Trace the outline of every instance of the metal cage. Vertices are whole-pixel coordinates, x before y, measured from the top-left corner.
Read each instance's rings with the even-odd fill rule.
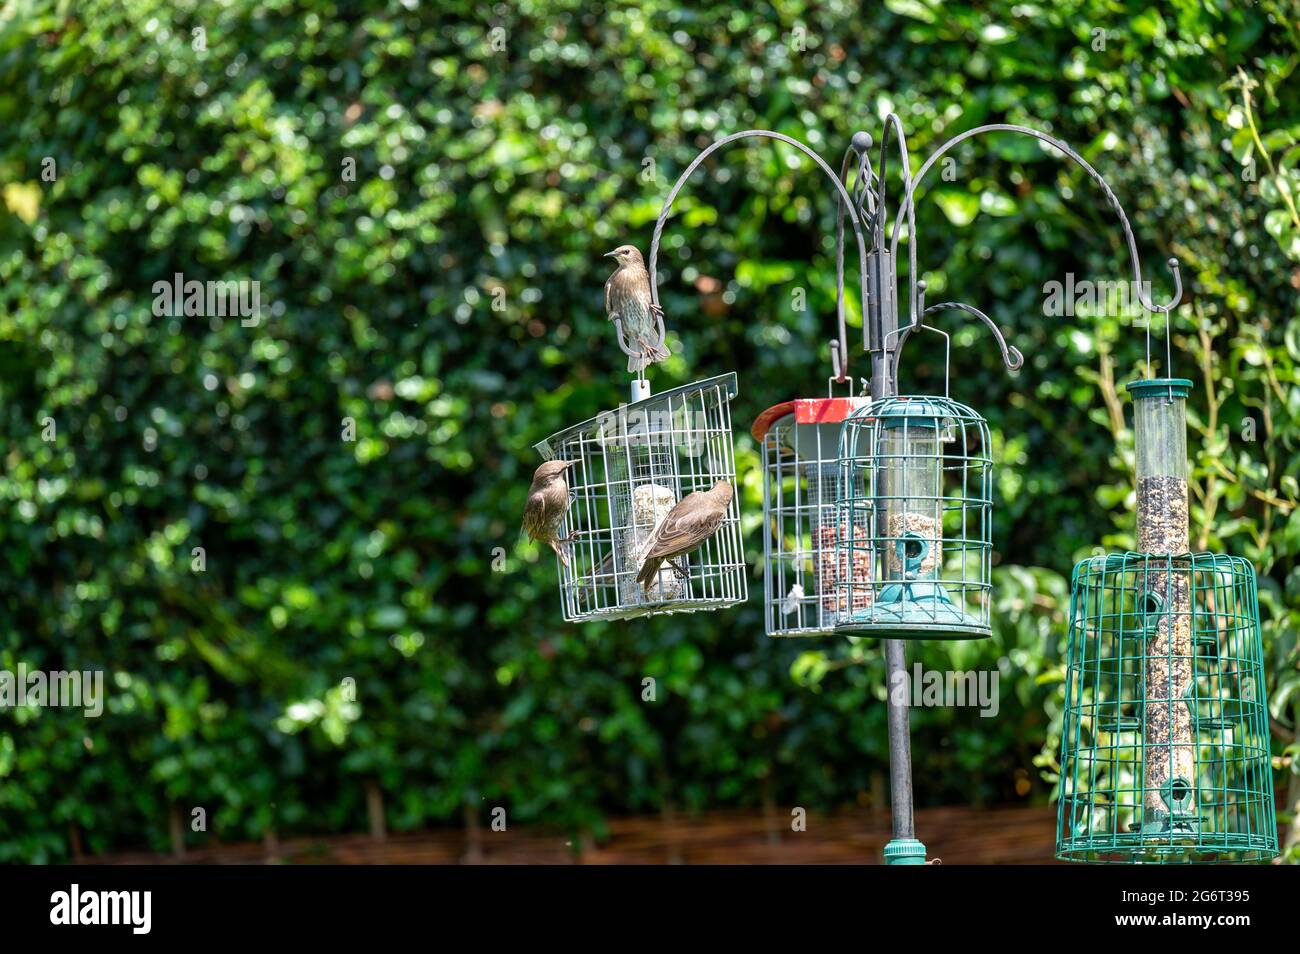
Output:
[[[687,493],[710,490],[719,480],[736,485],[730,402],[738,392],[736,374],[730,373],[666,391],[606,413],[558,433],[534,446],[543,458],[576,461],[567,473],[570,502],[560,533],[569,562],[557,561],[562,609],[566,621],[634,618],[653,614],[717,609],[746,601],[747,577],[742,545],[738,503],[734,494],[721,527],[695,550],[664,563],[648,590],[636,581],[644,548],[661,520]]]
[[[1211,554],[1156,555],[1130,552],[1096,557],[1078,563],[1073,575],[1063,726],[1056,854],[1062,859],[1101,862],[1172,861],[1210,862],[1263,860],[1278,852],[1255,568],[1241,558]]]
[[[840,597],[837,630],[901,639],[983,638],[990,635],[992,468],[989,432],[985,420],[970,408],[945,397],[907,396],[881,399],[851,414],[843,425],[839,452],[843,493],[838,503],[837,566],[868,566],[866,576],[843,574],[836,583]]]
[[[851,564],[839,564],[836,543],[841,533],[837,503],[843,495],[840,483],[839,441],[842,422],[851,413],[868,402],[862,398],[797,399],[770,408],[757,418],[751,432],[761,446],[763,455],[764,579],[765,630],[770,637],[830,634],[844,606],[837,584]],[[870,579],[870,556],[863,553],[852,567],[863,583]],[[864,586],[857,595],[857,608],[865,607],[870,592]]]

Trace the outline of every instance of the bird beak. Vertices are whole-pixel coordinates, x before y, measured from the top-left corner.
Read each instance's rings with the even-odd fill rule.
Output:
[[[604,257],[613,257],[617,255],[617,251],[611,251],[604,254],[603,258]]]

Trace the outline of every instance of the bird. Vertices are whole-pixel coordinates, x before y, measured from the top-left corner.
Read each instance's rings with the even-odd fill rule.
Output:
[[[691,492],[676,504],[655,530],[647,545],[637,580],[647,593],[657,577],[662,563],[692,551],[717,531],[722,524],[733,496],[733,488],[728,481],[718,480],[710,490]],[[682,568],[673,563],[678,572],[685,574]]]
[[[551,460],[543,463],[535,470],[524,511],[521,531],[527,534],[531,540],[548,544],[554,551],[563,566],[569,567],[569,558],[561,544],[568,541],[558,539],[557,534],[570,505],[566,472],[577,462],[570,460]]]
[[[607,315],[610,321],[618,320],[627,338],[626,345],[633,353],[629,355],[628,371],[639,373],[647,366],[667,359],[671,353],[659,337],[658,320],[662,318],[662,311],[652,298],[649,275],[639,250],[631,245],[622,245],[605,255],[616,259],[618,267],[605,284],[605,300]]]

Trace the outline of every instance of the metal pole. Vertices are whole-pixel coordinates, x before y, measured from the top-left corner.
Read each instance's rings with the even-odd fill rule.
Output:
[[[887,638],[884,642],[886,669],[886,693],[890,763],[892,838],[884,849],[885,864],[925,864],[926,848],[915,836],[910,741],[910,713],[907,698],[896,698],[893,688],[907,678],[907,658],[905,641]],[[892,257],[878,246],[870,256],[872,273],[879,276],[878,292],[869,305],[870,314],[864,321],[872,335],[879,333],[881,340],[869,342],[872,365],[870,384],[871,397],[875,400],[896,394],[896,382],[892,379],[893,351],[897,344],[898,315],[893,303],[897,298],[891,293],[896,287],[896,276]]]
[[[886,864],[925,864],[925,847],[915,836],[911,764],[909,703],[906,698],[897,698],[892,689],[907,677],[906,643],[898,639],[885,639],[887,726],[890,763],[892,838],[883,851]],[[882,147],[882,167],[876,193],[871,251],[868,257],[869,299],[863,305],[864,335],[871,362],[870,395],[875,401],[896,394],[893,353],[898,345],[898,325],[896,272],[893,255],[885,246],[884,233],[887,213],[884,154]],[[860,131],[852,139],[852,150],[863,157],[873,144],[869,134]],[[910,170],[904,167],[902,171],[909,198],[911,193]],[[915,235],[909,235],[909,241],[915,242]]]

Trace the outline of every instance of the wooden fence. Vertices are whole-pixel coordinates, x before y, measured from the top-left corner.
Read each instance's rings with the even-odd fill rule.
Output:
[[[790,813],[772,812],[735,812],[611,819],[604,840],[580,839],[577,845],[568,837],[533,828],[512,826],[500,833],[485,826],[431,830],[417,833],[295,837],[259,843],[220,844],[187,850],[179,855],[127,852],[79,859],[84,863],[241,864],[271,863],[396,864],[864,864],[881,864],[881,852],[891,833],[887,814],[852,811],[828,816],[808,815],[805,831],[793,832]],[[916,827],[931,856],[947,864],[993,863],[1010,865],[1053,862],[1055,808],[1014,806],[985,809],[950,807],[917,810]]]

